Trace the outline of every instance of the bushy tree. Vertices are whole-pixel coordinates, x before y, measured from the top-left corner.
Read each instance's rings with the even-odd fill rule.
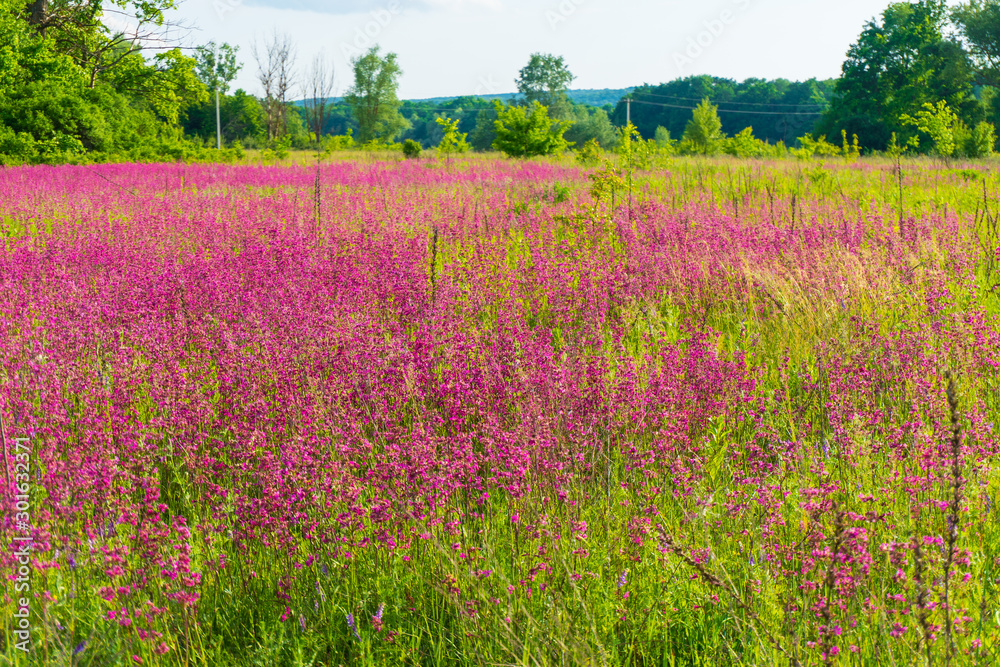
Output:
[[[551,119],[545,106],[535,102],[529,107],[517,106],[504,106],[498,100],[495,104],[497,119],[494,124],[496,136],[493,146],[510,157],[519,158],[555,154],[567,149],[570,145],[563,136],[567,129],[567,125],[560,121]]]
[[[755,158],[776,157],[779,151],[773,146],[759,139],[754,136],[752,127],[748,127],[732,137],[722,140],[722,152],[740,158]]]
[[[944,158],[952,157],[957,150],[956,133],[960,126],[960,121],[958,117],[949,107],[946,101],[942,100],[935,104],[925,103],[922,109],[913,116],[906,114],[901,115],[900,120],[904,125],[911,125],[916,127],[922,132],[930,136],[934,146],[934,150],[937,155]]]
[[[682,140],[687,151],[703,154],[715,154],[721,149],[724,136],[721,129],[722,124],[718,114],[718,107],[712,105],[707,98],[694,110],[692,119],[688,123]]]
[[[456,153],[463,153],[469,150],[469,145],[466,140],[467,134],[458,132],[459,121],[446,118],[438,118],[436,122],[440,125],[443,131],[443,137],[437,148],[438,155],[449,156]]]
[[[613,147],[617,141],[617,133],[606,111],[602,109],[589,110],[581,106],[574,110],[574,120],[565,135],[566,139],[577,146],[581,146],[592,140],[596,140],[605,149]]]
[[[996,0],[973,0],[957,6],[952,13],[953,22],[963,38],[977,67],[979,82],[1000,89],[1000,3]]]
[[[183,154],[195,148],[182,140],[176,124],[188,106],[206,98],[206,90],[195,74],[196,61],[171,49],[147,61],[139,52],[123,47],[116,55],[115,67],[104,68],[96,79],[71,52],[76,42],[60,38],[71,25],[59,26],[48,22],[57,8],[55,3],[40,8],[39,23],[31,23],[23,14],[24,3],[0,0],[0,131],[5,162],[59,162],[75,159],[80,152],[87,151],[92,159],[108,159],[111,155],[139,160]],[[72,29],[102,32],[104,28],[83,24]],[[90,15],[100,20],[100,11]]]
[[[482,109],[477,113],[475,126],[469,137],[469,142],[475,151],[488,151],[492,149],[497,137],[495,124],[497,119],[496,109]]]
[[[352,59],[352,67],[354,75],[354,83],[345,96],[345,100],[353,108],[360,130],[359,141],[364,144],[374,141],[392,142],[409,124],[399,111],[400,105],[397,95],[399,77],[402,73],[397,61],[397,55],[391,52],[382,57],[380,46],[374,46],[365,54]]]
[[[884,11],[880,20],[870,21],[848,53],[837,88],[837,95],[820,126],[821,133],[836,137],[843,130],[859,136],[862,146],[883,150],[894,131],[901,137],[914,135],[901,121],[902,116],[916,114],[928,103],[935,104],[942,99],[966,123],[973,124],[982,120],[982,109],[973,95],[974,70],[968,55],[958,42],[945,36],[948,13],[944,0],[920,0],[913,2],[895,2]]]
[[[516,83],[518,91],[524,96],[525,102],[529,105],[536,102],[548,108],[551,116],[561,120],[571,120],[573,115],[572,108],[566,93],[569,85],[575,78],[566,65],[563,58],[548,54],[534,53],[525,67],[520,70]]]
[[[963,132],[960,138],[962,151],[966,157],[973,158],[983,158],[988,157],[994,154],[997,141],[996,128],[992,123],[983,121],[970,130]]]

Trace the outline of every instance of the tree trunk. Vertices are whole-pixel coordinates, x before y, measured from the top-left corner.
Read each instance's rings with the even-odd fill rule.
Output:
[[[48,18],[48,0],[33,0],[30,6],[31,12],[29,21],[31,25],[36,27],[43,36],[45,35],[46,26],[46,22]]]

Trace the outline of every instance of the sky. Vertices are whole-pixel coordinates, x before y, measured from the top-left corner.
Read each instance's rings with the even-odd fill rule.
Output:
[[[517,74],[535,51],[562,56],[575,77],[571,89],[619,88],[664,82],[683,76],[707,74],[741,80],[750,77],[800,79],[837,77],[847,50],[867,22],[885,10],[889,0],[479,0],[184,0],[172,18],[191,26],[190,46],[214,40],[239,46],[243,68],[234,85],[254,94],[261,93],[250,45],[265,42],[274,31],[288,34],[296,45],[298,69],[304,72],[319,54],[331,61],[336,71],[336,95],[342,94],[351,84],[350,60],[376,44],[397,55],[401,70],[399,98],[410,99],[514,92]]]

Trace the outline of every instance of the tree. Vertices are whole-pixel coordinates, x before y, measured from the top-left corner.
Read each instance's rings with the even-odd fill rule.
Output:
[[[294,68],[296,57],[295,47],[290,36],[275,31],[269,40],[262,45],[254,41],[251,47],[251,52],[257,64],[259,81],[263,90],[263,104],[267,120],[267,137],[270,142],[287,133],[288,127],[287,110],[289,93],[294,85]]]
[[[227,93],[231,84],[243,66],[237,59],[238,46],[234,47],[226,43],[217,45],[213,40],[195,49],[196,70],[199,78],[210,92],[218,92],[223,95]]]
[[[735,135],[748,126],[752,126],[756,137],[774,144],[781,141],[788,143],[807,132],[811,132],[833,96],[835,80],[794,82],[783,79],[768,80],[752,78],[739,82],[724,78],[705,76],[691,76],[655,86],[642,86],[632,91],[633,101],[653,103],[631,105],[631,119],[643,136],[652,136],[661,125],[674,137],[681,138],[691,117],[690,108],[707,97],[719,108],[723,132],[729,136]],[[615,125],[624,126],[626,122],[626,104],[623,98],[610,116]]]
[[[481,109],[476,116],[476,123],[474,128],[470,135],[469,141],[472,147],[477,151],[487,151],[491,150],[496,139],[496,132],[495,123],[497,118],[495,109]]]
[[[353,108],[359,127],[361,144],[377,140],[391,141],[403,130],[410,126],[405,118],[399,113],[400,103],[397,96],[398,82],[401,73],[395,53],[389,53],[382,57],[379,46],[374,46],[364,55],[353,58],[351,62],[354,75],[354,83],[345,96],[345,100]]]
[[[960,121],[956,114],[950,109],[945,101],[941,100],[936,104],[925,103],[920,111],[914,117],[904,113],[899,120],[905,125],[911,125],[930,136],[934,144],[934,150],[939,156],[947,159],[954,155],[958,147],[956,141],[956,132],[960,126]]]
[[[611,148],[616,144],[618,137],[617,133],[605,109],[595,109],[589,112],[586,107],[579,106],[575,109],[574,121],[565,134],[568,140],[575,145],[582,146],[591,140],[596,140],[603,149]]]
[[[563,57],[556,57],[550,54],[533,53],[525,67],[520,70],[516,85],[528,105],[537,102],[550,109],[552,117],[565,120],[572,116],[571,105],[566,94],[569,84],[576,78],[565,65]]]
[[[27,6],[28,22],[40,36],[53,38],[59,51],[72,57],[87,74],[90,88],[94,88],[100,79],[119,67],[127,64],[130,57],[143,51],[169,51],[178,48],[180,41],[175,33],[185,30],[180,24],[167,21],[164,12],[176,8],[176,0],[115,0],[108,2],[93,0],[33,0]],[[109,15],[113,18],[114,30],[106,20]]]
[[[217,148],[221,150],[222,144],[222,136],[220,94],[224,95],[228,90],[231,83],[243,65],[237,62],[236,55],[239,47],[234,47],[226,43],[217,46],[215,42],[211,41],[207,44],[196,48],[197,73],[199,77],[215,98],[217,141]]]
[[[833,137],[846,130],[849,135],[858,134],[861,145],[880,150],[886,147],[893,132],[913,135],[900,121],[903,116],[916,114],[926,103],[935,104],[942,99],[967,123],[974,124],[982,120],[983,111],[973,95],[974,72],[968,55],[957,41],[946,39],[943,33],[948,16],[945,0],[920,0],[913,2],[895,2],[884,11],[880,21],[870,21],[848,53],[837,88],[837,95],[820,125],[820,132]]]
[[[978,71],[980,83],[1000,89],[1000,3],[996,0],[973,0],[956,7],[952,12],[952,19],[961,36],[963,37]]]
[[[444,132],[444,135],[437,148],[439,155],[448,156],[454,153],[464,153],[469,150],[469,145],[466,140],[467,134],[458,132],[459,121],[445,117],[436,119],[437,124],[441,126]]]
[[[706,97],[694,111],[692,119],[687,124],[682,141],[688,145],[693,152],[705,154],[715,154],[720,150],[725,137],[721,130],[722,124],[718,114],[718,107],[712,105]]]
[[[504,152],[507,156],[519,158],[554,154],[567,149],[571,145],[562,137],[568,128],[567,124],[550,118],[546,107],[537,102],[533,102],[530,107],[518,106],[503,106],[499,101],[495,101],[497,119],[494,124],[496,135],[493,147]]]
[[[330,99],[333,93],[335,82],[335,70],[332,60],[328,61],[323,54],[316,54],[306,80],[304,105],[308,124],[315,137],[316,141],[320,141],[325,129],[329,113]]]

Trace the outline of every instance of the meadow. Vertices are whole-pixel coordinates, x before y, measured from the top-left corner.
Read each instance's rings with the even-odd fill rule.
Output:
[[[814,162],[669,159],[648,169],[476,158],[336,160],[325,163],[0,168],[0,407],[5,449],[0,665],[314,666],[355,665],[984,665],[1000,663],[1000,529],[996,517],[1000,397],[1000,178],[993,165],[881,160]],[[22,596],[29,600],[30,651],[18,649]]]

